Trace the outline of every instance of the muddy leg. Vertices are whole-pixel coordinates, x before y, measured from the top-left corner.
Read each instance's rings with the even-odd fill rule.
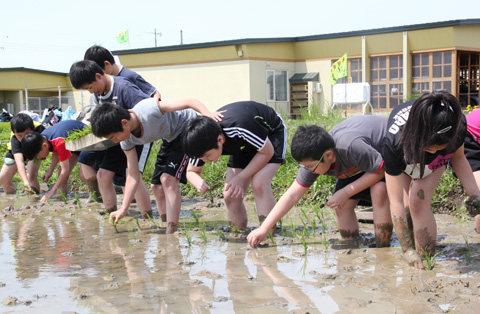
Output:
[[[168,222],[167,225],[166,234],[170,234],[175,232],[176,230],[177,232],[177,223],[172,222]]]
[[[383,223],[379,224],[375,224],[375,233],[376,247],[379,248],[385,247],[389,247],[393,229],[393,224],[391,223]]]
[[[477,233],[480,233],[480,215],[478,215],[475,217],[476,229]]]
[[[92,177],[94,178],[87,178],[85,179],[89,192],[89,197],[86,202],[89,203],[93,201],[100,202],[101,202],[101,196],[98,185],[98,181],[97,181],[96,177]]]
[[[413,229],[409,228],[408,218],[403,219],[403,218],[393,214],[392,216],[393,220],[393,224],[399,241],[403,252],[403,259],[411,266],[418,268],[422,268],[423,266],[421,258],[419,254],[415,250],[415,245],[413,233]],[[409,212],[408,207],[406,207],[406,211]]]

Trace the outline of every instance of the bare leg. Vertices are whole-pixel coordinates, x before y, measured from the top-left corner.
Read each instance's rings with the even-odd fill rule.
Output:
[[[227,208],[227,218],[232,226],[233,225],[239,229],[245,229],[247,226],[248,220],[245,206],[243,202],[243,197],[231,197],[230,191],[224,192],[224,198]],[[226,183],[230,182],[242,169],[228,167],[226,177]],[[243,188],[245,192],[249,185],[250,181],[248,179]]]
[[[181,206],[181,195],[179,185],[179,179],[176,178],[166,173],[163,173],[160,178],[165,196],[165,200],[167,219],[167,228],[166,232],[167,234],[175,232],[177,230],[180,212]]]
[[[143,181],[144,180],[141,180],[138,186],[135,194],[135,198],[137,202],[138,207],[142,215],[143,217],[147,211],[151,216],[152,210],[150,200],[150,196],[148,191]]]
[[[0,183],[3,189],[5,194],[13,194],[17,191],[13,185],[12,180],[14,176],[17,171],[17,167],[16,164],[9,165],[3,164],[3,165],[0,171]]]
[[[157,209],[160,217],[161,217],[162,222],[167,222],[166,208],[165,199],[165,194],[163,190],[162,185],[158,184],[151,184],[151,188],[156,200]]]
[[[84,164],[80,164],[80,170],[83,174],[84,180],[88,188],[90,195],[89,200],[88,198],[87,202],[90,202],[93,197],[94,194],[96,198],[100,198],[101,194],[99,189],[97,177],[97,169],[94,168],[90,166]]]
[[[339,231],[341,236],[343,240],[357,240],[359,233],[359,227],[357,218],[354,210],[357,205],[359,201],[357,200],[349,199],[342,208],[335,208],[335,212],[336,214]]]
[[[105,210],[109,213],[117,210],[117,201],[115,189],[112,181],[115,174],[114,172],[103,169],[98,169],[97,176],[98,184],[102,198],[105,208]]]
[[[26,172],[29,183],[31,187],[37,189],[37,191],[40,191],[40,184],[38,180],[38,174],[41,163],[41,160],[40,160],[34,159],[36,160],[28,161],[27,166]]]
[[[393,229],[393,225],[390,210],[390,205],[387,194],[385,182],[380,181],[370,187],[372,201],[373,207],[373,213],[375,230],[376,246],[377,248],[384,247],[389,247]]]

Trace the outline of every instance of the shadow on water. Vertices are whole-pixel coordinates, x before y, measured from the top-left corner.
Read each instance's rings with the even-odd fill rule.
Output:
[[[298,218],[301,210],[295,209],[286,220],[275,236],[264,241],[260,249],[251,249],[246,241],[246,232],[233,232],[227,227],[224,206],[206,206],[210,203],[191,199],[183,203],[180,225],[181,231],[172,235],[165,234],[165,229],[159,220],[137,219],[138,213],[134,207],[116,232],[105,216],[100,215],[101,205],[83,204],[81,209],[70,199],[66,204],[60,201],[40,206],[37,198],[6,196],[1,199],[0,246],[0,263],[2,270],[0,277],[0,311],[7,313],[73,312],[80,313],[136,313],[140,312],[179,313],[329,313],[345,312],[366,313],[394,313],[460,311],[466,312],[479,306],[480,276],[479,235],[474,233],[471,222],[460,224],[454,217],[443,215],[436,216],[439,227],[439,243],[436,251],[443,251],[436,259],[436,267],[431,271],[418,271],[404,264],[397,241],[392,242],[393,248],[371,249],[372,224],[361,224],[361,244],[355,248],[347,248],[337,245],[340,237],[334,221],[330,219],[327,225],[303,225]],[[249,206],[250,226],[259,226],[252,206]],[[467,240],[471,254],[467,261]]]

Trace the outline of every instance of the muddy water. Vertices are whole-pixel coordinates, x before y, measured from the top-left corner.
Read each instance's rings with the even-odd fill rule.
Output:
[[[258,249],[250,249],[242,233],[226,232],[225,206],[220,201],[212,205],[207,201],[185,201],[182,210],[180,227],[185,226],[189,231],[166,236],[164,228],[155,226],[148,220],[139,220],[140,230],[134,218],[138,213],[133,206],[125,224],[119,225],[118,234],[101,213],[101,207],[94,204],[78,206],[71,201],[66,204],[59,201],[39,207],[37,199],[2,195],[0,231],[0,312],[5,313],[279,313],[433,313],[452,312],[467,313],[478,312],[480,308],[480,236],[475,232],[473,221],[460,222],[451,216],[437,215],[438,228],[437,251],[442,251],[435,259],[435,267],[430,271],[412,269],[402,260],[398,241],[394,239],[391,248],[375,249],[372,224],[361,224],[361,243],[355,248],[349,248],[337,242],[340,236],[332,216],[327,213],[324,226],[317,220],[315,232],[309,231],[300,236],[304,228],[299,218],[306,220],[299,208],[293,211],[284,219],[281,232]],[[257,226],[254,210],[249,208],[250,226]],[[206,223],[206,244],[202,236],[202,223]],[[467,237],[471,253],[469,258],[465,237]],[[195,222],[195,212],[200,218],[198,228]],[[298,235],[292,238],[292,228]]]

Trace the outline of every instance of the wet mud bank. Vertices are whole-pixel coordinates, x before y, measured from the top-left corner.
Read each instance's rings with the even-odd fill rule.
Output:
[[[71,195],[67,202],[57,201],[42,206],[35,197],[2,195],[0,203],[0,265],[0,312],[5,313],[193,313],[444,313],[451,312],[468,313],[480,308],[480,235],[475,232],[473,221],[461,221],[449,215],[436,215],[438,230],[435,260],[433,270],[418,270],[409,266],[402,258],[402,252],[395,234],[391,247],[376,249],[373,224],[360,223],[360,241],[353,243],[342,242],[333,215],[326,210],[321,214],[296,208],[284,218],[275,235],[265,240],[258,249],[251,249],[246,240],[246,232],[229,229],[223,201],[184,200],[178,233],[165,235],[165,226],[160,219],[143,219],[133,205],[125,221],[115,230],[104,215],[101,206],[94,203],[84,204],[85,197],[80,195],[80,207]],[[258,218],[252,206],[248,207],[249,228],[258,226]]]

